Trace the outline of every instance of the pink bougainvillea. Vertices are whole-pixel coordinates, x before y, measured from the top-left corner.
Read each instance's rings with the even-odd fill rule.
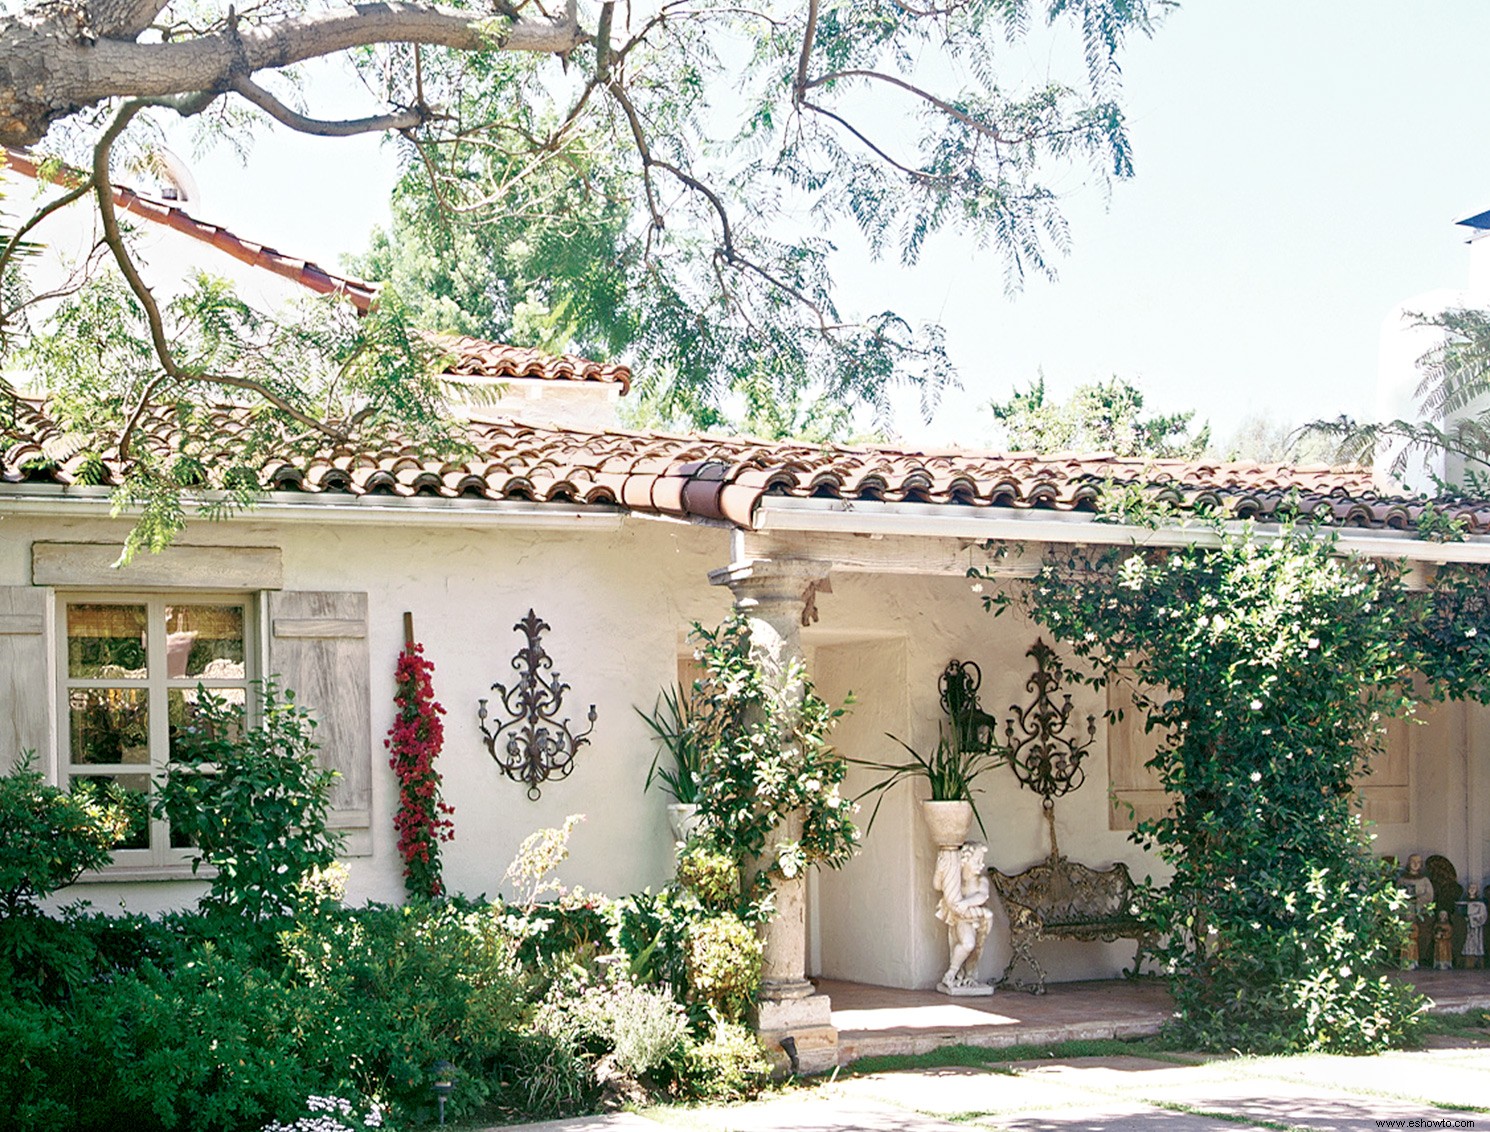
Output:
[[[394,823],[398,836],[398,849],[405,863],[405,889],[411,897],[434,898],[444,894],[439,844],[454,838],[453,807],[441,800],[441,777],[434,764],[443,744],[443,707],[432,698],[432,663],[423,657],[422,645],[410,643],[400,655],[396,670],[398,712],[385,745],[392,753],[390,765],[400,780],[400,800]]]

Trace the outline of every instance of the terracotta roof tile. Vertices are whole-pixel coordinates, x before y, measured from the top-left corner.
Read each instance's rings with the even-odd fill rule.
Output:
[[[431,335],[431,340],[451,356],[444,372],[454,375],[509,379],[532,378],[549,380],[589,381],[621,384],[623,394],[630,389],[631,370],[624,365],[596,362],[574,356],[545,354],[535,349],[509,346],[460,335]]]
[[[1143,460],[1104,456],[926,452],[890,447],[820,447],[790,442],[624,431],[591,432],[501,419],[470,424],[468,435],[474,452],[467,460],[440,460],[399,442],[359,451],[335,446],[287,452],[260,467],[260,483],[275,491],[547,501],[623,507],[642,513],[709,519],[749,528],[766,496],[927,502],[942,506],[1016,510],[1091,511],[1106,481],[1151,485],[1182,508],[1209,506],[1269,522],[1293,507],[1348,527],[1411,530],[1424,501],[1377,497],[1366,468]],[[16,426],[0,434],[0,483],[78,484],[85,455],[66,443],[40,403],[23,401],[16,403]],[[213,413],[220,450],[196,454],[208,461],[225,459],[246,419],[241,410],[222,408]],[[176,424],[163,412],[147,418],[141,442],[171,452]],[[1490,534],[1490,504],[1464,503],[1447,509],[1465,520],[1472,534]],[[110,463],[105,469],[112,482],[121,470]]]

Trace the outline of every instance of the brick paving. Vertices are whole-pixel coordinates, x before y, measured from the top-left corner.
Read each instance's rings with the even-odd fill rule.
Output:
[[[817,979],[819,990],[831,997],[833,1022],[839,1031],[840,1064],[847,1064],[866,1056],[920,1054],[954,1043],[992,1048],[1080,1039],[1131,1038],[1155,1035],[1172,1014],[1172,1002],[1161,980],[1143,979],[1050,984],[1044,996],[1004,988],[987,998],[950,998],[933,990],[907,990]],[[1473,1009],[1490,1010],[1490,971],[1420,971],[1407,975],[1434,1004],[1434,1012],[1457,1013]]]

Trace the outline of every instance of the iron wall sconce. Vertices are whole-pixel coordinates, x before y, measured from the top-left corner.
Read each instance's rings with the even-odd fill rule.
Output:
[[[1074,712],[1070,694],[1064,694],[1059,707],[1053,698],[1061,683],[1062,667],[1053,650],[1038,638],[1026,655],[1035,658],[1037,669],[1026,682],[1026,689],[1035,693],[1034,700],[1026,707],[1011,705],[1012,716],[1005,721],[1005,733],[1010,766],[1020,783],[1040,795],[1050,832],[1052,856],[1058,855],[1053,813],[1054,799],[1077,789],[1084,783],[1085,771],[1082,764],[1095,740],[1095,715],[1087,715],[1086,741],[1081,742],[1064,734]],[[1016,724],[1022,734],[1015,739]]]
[[[529,799],[538,800],[542,783],[550,779],[562,779],[572,772],[577,751],[587,744],[597,717],[595,705],[590,705],[587,717],[590,726],[578,735],[572,732],[569,718],[559,720],[564,695],[571,688],[561,681],[540,641],[541,634],[552,628],[531,610],[513,629],[525,635],[527,644],[515,655],[510,665],[519,673],[519,680],[511,688],[496,682],[491,687],[508,719],[491,730],[487,725],[489,699],[479,699],[478,718],[486,749],[506,777],[526,784]]]
[[[981,709],[978,693],[981,683],[981,670],[975,662],[952,659],[947,665],[939,680],[941,706],[950,719],[959,751],[989,753],[995,748],[997,719]]]

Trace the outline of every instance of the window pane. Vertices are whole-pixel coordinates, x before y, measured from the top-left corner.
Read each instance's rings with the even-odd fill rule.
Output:
[[[201,722],[200,692],[196,689],[168,689],[168,711],[170,746],[169,756],[174,759],[179,756],[178,746],[184,730],[195,727],[200,728]],[[241,733],[241,721],[246,702],[246,695],[243,689],[226,688],[205,690],[209,696],[223,700],[236,709],[233,726],[223,738],[236,739]]]
[[[101,679],[144,679],[147,675],[146,642],[147,624],[146,607],[141,605],[68,604],[67,612],[68,673],[70,677]]]
[[[68,692],[72,762],[76,764],[145,764],[150,764],[147,694],[144,689],[75,689]]]
[[[242,606],[179,605],[166,608],[167,646],[167,670],[169,678],[242,679],[246,675],[244,660],[244,612]]]
[[[129,819],[129,825],[124,835],[112,848],[119,849],[150,849],[150,831],[149,800],[150,779],[148,775],[74,776],[69,783],[73,792],[91,794],[100,800],[122,805]]]

